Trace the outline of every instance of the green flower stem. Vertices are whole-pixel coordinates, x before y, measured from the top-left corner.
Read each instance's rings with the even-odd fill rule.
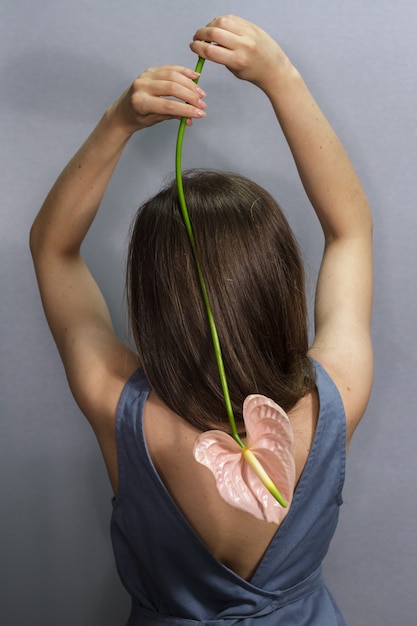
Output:
[[[245,445],[240,438],[238,434],[230,397],[219,339],[211,308],[208,294],[203,274],[197,253],[194,235],[187,208],[184,192],[182,178],[182,147],[187,118],[183,117],[181,120],[177,138],[176,151],[176,178],[180,207],[186,229],[193,253],[208,319],[214,350],[227,413],[233,437],[240,447],[246,449]],[[195,70],[196,72],[201,73],[205,59],[199,57]],[[199,77],[193,82],[198,83]]]
[[[187,118],[183,117],[180,123],[177,139],[176,150],[176,178],[180,208],[194,257],[209,324],[219,374],[227,413],[232,433],[234,439],[242,449],[244,458],[273,497],[286,509],[287,504],[284,498],[251,450],[243,443],[238,434],[229,392],[220,343],[203,274],[197,252],[193,230],[189,216],[184,193],[182,177],[182,147]],[[200,74],[205,60],[199,57],[195,70]],[[198,84],[199,76],[194,82]]]

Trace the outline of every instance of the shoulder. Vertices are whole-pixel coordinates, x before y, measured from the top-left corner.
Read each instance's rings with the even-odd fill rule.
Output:
[[[115,354],[113,359],[95,359],[94,366],[85,371],[81,382],[77,381],[77,389],[72,391],[80,407],[99,439],[108,433],[113,434],[119,405],[127,390],[136,384],[140,371],[137,356],[132,353],[122,346],[119,350],[120,354]]]
[[[118,493],[119,472],[118,467],[118,447],[117,442],[121,432],[126,431],[121,425],[127,425],[127,434],[136,429],[136,418],[139,414],[137,410],[137,401],[143,392],[148,389],[147,382],[142,370],[138,369],[137,362],[133,361],[128,368],[118,373],[114,371],[110,372],[97,369],[90,382],[91,389],[88,400],[85,404],[84,412],[93,429],[102,453],[114,494]]]

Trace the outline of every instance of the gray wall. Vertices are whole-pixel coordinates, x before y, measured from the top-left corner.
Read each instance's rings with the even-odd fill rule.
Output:
[[[413,0],[366,2],[359,0],[210,1],[124,0],[117,2],[93,0],[2,0],[0,4],[0,75],[1,357],[0,396],[1,409],[0,624],[18,626],[109,626],[123,623],[129,604],[115,572],[108,530],[111,492],[93,435],[71,398],[57,353],[44,321],[27,246],[29,225],[54,179],[106,107],[139,72],[150,65],[175,62],[193,66],[195,59],[187,47],[195,29],[218,14],[232,11],[260,24],[278,39],[300,69],[348,149],[369,196],[374,211],[376,275],[374,333],[376,357],[375,387],[369,408],[352,444],[340,525],[325,565],[327,580],[350,625],[371,626],[416,624],[416,519],[417,431],[415,415],[417,332],[416,261],[417,111],[417,3]],[[265,185],[286,206],[305,253],[310,283],[314,282],[322,244],[319,229],[310,212],[279,130],[270,131],[275,120],[268,104],[257,90],[232,78],[223,68],[206,64],[201,83],[208,93],[209,117],[186,132],[184,166],[213,166],[237,170]],[[146,132],[131,142],[107,193],[101,214],[85,245],[86,256],[107,297],[119,332],[123,334],[122,296],[123,252],[131,214],[141,200],[157,190],[162,179],[172,170],[177,124],[172,122]]]

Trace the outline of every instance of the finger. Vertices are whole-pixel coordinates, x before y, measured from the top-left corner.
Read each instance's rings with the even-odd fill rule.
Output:
[[[228,15],[218,16],[212,20],[207,24],[207,27],[216,27],[228,31],[233,32],[238,35],[242,35],[245,31],[249,24],[246,20],[237,16],[232,15]]]
[[[134,87],[135,91],[139,91],[144,90],[152,95],[163,96],[171,96],[188,102],[204,108],[201,98],[205,98],[206,94],[195,82],[186,76],[171,68],[157,68],[156,70],[150,69],[140,76],[135,83]]]
[[[216,26],[209,26],[197,31],[193,37],[193,41],[200,41],[217,44],[219,46],[232,49],[237,45],[241,35],[231,30],[224,29]]]
[[[150,68],[141,74],[134,82],[134,90],[137,91],[144,89],[150,91],[165,89],[165,93],[159,93],[159,95],[172,95],[180,98],[184,95],[183,99],[189,98],[194,96],[200,98],[205,97],[205,93],[195,81],[200,75],[193,70],[176,66],[164,66],[166,67]]]
[[[143,116],[151,114],[167,114],[171,116],[190,117],[204,117],[203,112],[207,105],[202,100],[199,93],[192,89],[190,89],[171,81],[157,80],[142,77],[136,81],[131,99],[132,108],[138,115]],[[196,84],[192,83],[195,89]]]
[[[139,76],[137,80],[144,78],[151,80],[166,80],[176,82],[197,91],[197,84],[195,81],[199,76],[199,74],[193,70],[181,71],[177,67],[167,66],[168,67],[149,68]]]
[[[235,50],[227,48],[220,45],[214,45],[205,41],[194,41],[189,45],[192,51],[199,56],[210,61],[227,66],[227,67],[231,65],[235,56]]]
[[[151,72],[156,74],[160,73],[169,72],[174,72],[192,80],[194,80],[201,75],[193,69],[184,66],[176,65],[163,65],[161,66],[151,67],[147,69],[144,73]]]
[[[147,90],[149,95],[155,97],[175,98],[175,99],[183,101],[198,108],[204,109],[208,105],[200,98],[200,91],[195,91],[182,86],[177,83],[169,81],[158,81],[151,84]]]
[[[198,119],[206,116],[205,111],[188,103],[164,97],[157,96],[157,97],[146,94],[142,94],[139,113],[142,115],[147,115],[152,114],[162,116],[166,119],[173,118],[180,118],[184,117]]]

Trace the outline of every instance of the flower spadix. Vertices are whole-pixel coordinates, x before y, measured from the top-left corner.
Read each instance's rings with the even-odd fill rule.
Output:
[[[281,523],[288,511],[293,497],[295,481],[295,464],[292,452],[293,442],[293,432],[289,418],[282,408],[270,399],[258,394],[247,396],[243,405],[243,415],[248,443],[242,447],[231,435],[219,430],[210,430],[199,435],[194,446],[194,456],[197,461],[210,469],[214,476],[219,493],[226,502],[255,516],[260,519],[277,524]]]

